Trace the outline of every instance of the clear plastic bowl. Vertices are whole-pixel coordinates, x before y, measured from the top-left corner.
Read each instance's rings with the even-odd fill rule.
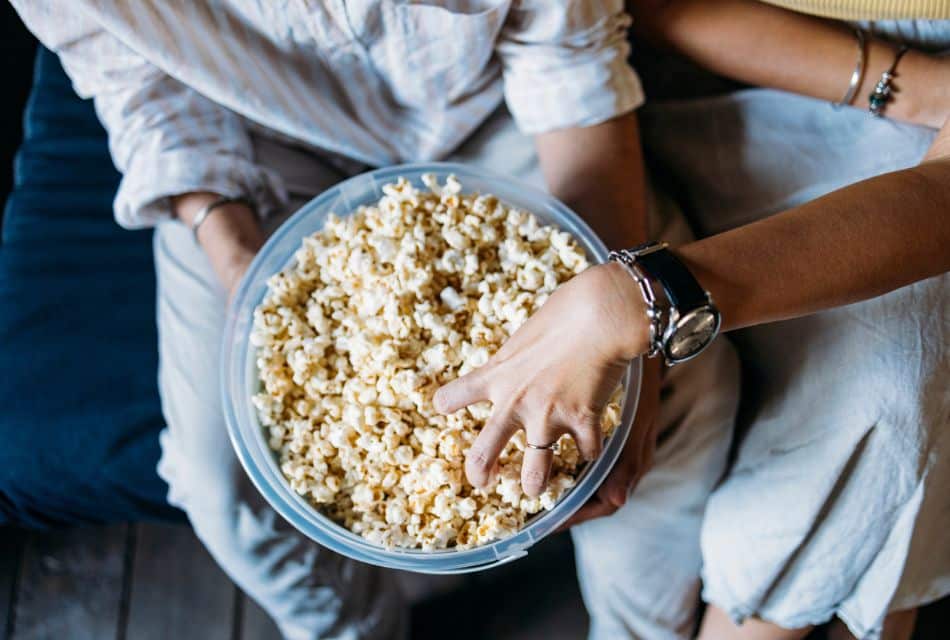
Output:
[[[509,204],[533,213],[541,220],[570,232],[580,242],[592,263],[602,263],[608,255],[604,245],[580,217],[552,197],[536,188],[472,167],[448,163],[427,163],[395,166],[362,174],[338,184],[301,208],[273,234],[251,264],[229,308],[223,340],[221,390],[229,434],[238,457],[255,486],[277,512],[307,536],[323,546],[351,558],[384,567],[432,574],[463,573],[486,569],[524,556],[532,545],[555,530],[594,494],[619,456],[634,418],[640,386],[641,361],[632,362],[624,377],[625,394],[621,423],[611,436],[598,459],[586,465],[574,488],[551,510],[538,513],[516,535],[467,550],[434,550],[388,549],[368,541],[330,520],[289,487],[279,469],[275,455],[269,448],[250,397],[259,389],[254,349],[249,340],[255,306],[264,298],[267,278],[288,266],[303,238],[323,228],[327,214],[348,215],[360,206],[380,199],[382,186],[402,176],[422,188],[421,175],[431,172],[443,182],[450,173],[458,177],[465,192],[492,193]]]

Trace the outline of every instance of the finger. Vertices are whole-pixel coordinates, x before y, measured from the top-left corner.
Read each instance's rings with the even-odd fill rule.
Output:
[[[618,509],[624,506],[628,498],[634,479],[631,474],[625,469],[615,467],[614,471],[600,487],[597,494],[600,499]]]
[[[659,408],[657,401],[647,402],[640,405],[627,443],[615,468],[617,476],[611,481],[605,482],[602,488],[605,494],[605,498],[617,506],[622,507],[634,491],[639,482],[653,466],[656,444],[657,416]],[[657,399],[658,388],[656,386],[650,396]]]
[[[638,478],[641,469],[642,455],[642,443],[637,441],[636,424],[634,430],[628,438],[615,465],[599,488],[597,494],[601,499],[617,508],[621,507],[626,503],[633,485]]]
[[[539,450],[526,448],[522,464],[521,477],[522,487],[527,496],[534,497],[541,495],[547,486],[553,459],[553,449]]]
[[[513,421],[511,414],[507,411],[500,411],[496,410],[476,438],[466,455],[465,470],[468,480],[476,487],[483,488],[489,483],[491,475],[500,454],[510,440],[513,434],[519,429],[519,425]]]
[[[568,416],[567,429],[571,435],[584,459],[593,460],[599,456],[603,448],[603,436],[600,424],[600,417],[598,413],[588,410],[582,410]]]
[[[592,519],[609,516],[617,511],[617,507],[595,496],[570,517],[564,524],[559,527],[558,532],[566,530],[572,527]]]
[[[544,491],[547,485],[554,456],[554,449],[536,449],[526,445],[524,452],[521,473],[522,488],[529,497],[537,497]],[[561,434],[552,431],[544,424],[526,430],[526,443],[542,446],[546,446],[557,441]]]
[[[602,499],[618,508],[622,507],[626,502],[640,471],[641,455],[641,448],[634,442],[628,439],[619,459],[598,490],[598,494]]]
[[[554,456],[553,448],[549,449],[536,449],[526,445],[524,452],[521,472],[522,488],[529,497],[537,497],[544,491],[547,485]],[[545,447],[557,442],[561,435],[568,432],[567,428],[555,426],[542,420],[526,428],[525,441],[529,444]]]
[[[452,413],[473,403],[488,399],[486,386],[488,365],[484,365],[444,385],[437,390],[433,398],[433,404],[436,410],[444,414]]]

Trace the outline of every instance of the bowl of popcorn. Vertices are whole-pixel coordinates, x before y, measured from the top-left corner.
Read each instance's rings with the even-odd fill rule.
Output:
[[[278,513],[316,542],[343,555],[385,567],[429,573],[459,573],[484,569],[525,555],[529,547],[552,532],[593,495],[618,458],[634,418],[640,382],[640,361],[633,361],[602,416],[605,444],[598,459],[584,462],[569,435],[559,440],[548,487],[539,498],[522,493],[519,473],[525,446],[524,432],[517,434],[501,455],[496,476],[488,488],[474,488],[464,476],[464,455],[491,413],[490,403],[479,403],[445,416],[434,410],[431,397],[441,385],[482,365],[561,283],[608,256],[604,244],[576,214],[541,190],[474,168],[449,162],[393,166],[357,176],[323,193],[297,212],[272,235],[248,269],[229,309],[222,355],[222,394],[229,433],[237,455],[253,483]]]

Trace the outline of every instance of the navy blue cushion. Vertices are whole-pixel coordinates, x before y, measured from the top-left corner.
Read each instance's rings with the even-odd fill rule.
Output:
[[[156,387],[157,343],[154,315],[155,284],[150,232],[122,231],[112,219],[111,204],[119,179],[108,154],[106,136],[91,105],[77,98],[55,55],[42,49],[37,57],[33,90],[27,107],[23,143],[16,160],[14,189],[6,204],[0,258],[0,478],[0,521],[34,527],[91,522],[180,517],[164,500],[167,488],[154,471],[159,454],[157,435],[163,424]]]

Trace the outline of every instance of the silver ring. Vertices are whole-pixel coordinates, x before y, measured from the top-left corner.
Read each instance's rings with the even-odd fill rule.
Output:
[[[557,439],[555,441],[547,445],[536,445],[526,441],[526,447],[536,450],[545,451],[550,450],[556,453],[559,451],[559,445]]]

